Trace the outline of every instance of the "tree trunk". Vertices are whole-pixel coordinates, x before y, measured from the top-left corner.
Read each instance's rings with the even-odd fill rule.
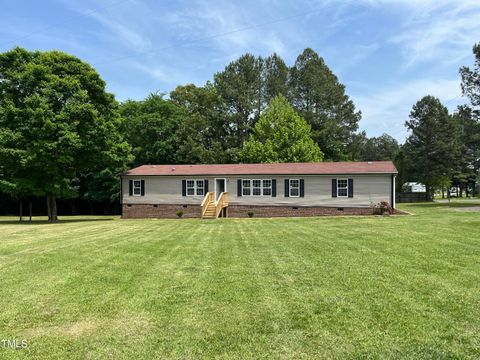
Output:
[[[32,219],[32,203],[30,200],[29,205],[29,220],[31,223]]]
[[[446,188],[442,187],[442,199],[445,199],[445,189]]]
[[[433,193],[432,195],[433,190],[431,186],[430,185],[426,185],[426,191],[427,197],[427,201],[432,201],[433,199]]]
[[[48,221],[49,221],[53,222],[58,220],[57,211],[56,199],[55,196],[51,195],[48,195],[47,198],[47,205]]]
[[[23,203],[24,202],[20,201],[19,210],[19,221],[22,222],[23,212]]]

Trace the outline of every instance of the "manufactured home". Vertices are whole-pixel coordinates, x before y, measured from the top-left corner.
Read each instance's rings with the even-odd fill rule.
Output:
[[[350,214],[372,214],[373,206],[383,201],[395,206],[395,178],[397,171],[393,163],[389,161],[374,161],[372,162],[329,162],[307,163],[176,165],[145,165],[129,170],[121,176],[122,218],[175,218],[180,214],[186,217],[212,218],[223,217],[245,217],[308,216]]]

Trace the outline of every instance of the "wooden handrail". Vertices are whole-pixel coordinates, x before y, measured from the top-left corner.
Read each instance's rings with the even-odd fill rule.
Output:
[[[222,192],[219,197],[215,204],[216,211],[215,212],[217,219],[222,209],[228,206],[228,192]]]
[[[202,217],[203,217],[205,213],[207,208],[208,208],[208,204],[211,202],[213,202],[214,193],[212,192],[208,192],[205,196],[201,204],[202,211],[201,213]]]

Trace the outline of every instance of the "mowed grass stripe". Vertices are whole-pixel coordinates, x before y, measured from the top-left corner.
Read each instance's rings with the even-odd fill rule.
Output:
[[[30,342],[30,349],[17,351],[1,350],[1,358],[129,358],[147,359],[250,358],[478,358],[480,339],[480,261],[479,213],[458,211],[458,207],[411,205],[403,207],[416,215],[392,217],[334,217],[294,219],[146,220],[96,220],[35,225],[0,221],[0,267],[4,280],[0,293],[0,337],[27,337]]]

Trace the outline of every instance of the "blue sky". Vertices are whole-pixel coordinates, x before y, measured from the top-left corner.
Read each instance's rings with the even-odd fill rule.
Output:
[[[151,92],[169,92],[179,84],[194,83],[201,86],[230,61],[247,52],[265,57],[276,51],[290,66],[305,47],[311,47],[321,55],[346,88],[347,92],[363,115],[359,127],[372,137],[386,132],[403,142],[406,135],[404,125],[413,104],[425,94],[438,96],[451,110],[467,100],[461,97],[458,67],[473,64],[472,45],[480,40],[480,0],[399,0],[251,1],[194,0],[189,1],[121,0],[91,0],[9,1],[3,0],[0,15],[0,51],[5,51],[16,45],[32,50],[58,49],[77,56],[93,65],[107,82],[109,91],[115,94],[118,100],[141,99]]]

